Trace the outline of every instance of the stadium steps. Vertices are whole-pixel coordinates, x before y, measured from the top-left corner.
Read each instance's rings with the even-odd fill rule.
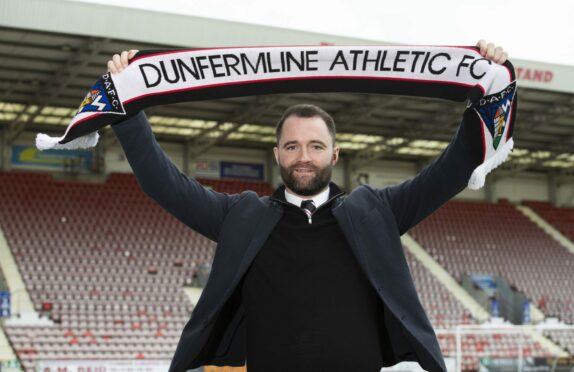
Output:
[[[566,357],[570,354],[566,351],[556,343],[552,341],[552,340],[545,336],[540,332],[533,329],[525,329],[525,333],[531,337],[535,342],[539,342],[542,347],[548,350],[554,354],[561,357]]]
[[[487,321],[490,318],[488,312],[466,292],[450,274],[425,251],[423,247],[408,234],[404,234],[401,238],[402,244],[428,269],[431,274],[435,276],[438,281],[442,283],[447,290],[469,311],[473,318],[474,318],[481,322]]]
[[[535,212],[530,208],[526,206],[520,205],[515,207],[534,223],[549,235],[560,244],[573,254],[574,254],[574,244],[558,230]]]
[[[195,306],[196,306],[202,293],[203,289],[204,288],[194,287],[184,287],[183,289],[185,294],[190,302]]]
[[[490,317],[487,311],[467,293],[461,285],[437,262],[425,251],[423,247],[408,234],[404,234],[401,238],[403,244],[429,271],[433,275],[440,281],[443,285],[471,314],[476,319],[481,322],[487,322]],[[564,356],[569,355],[565,350],[538,331],[529,329],[524,332],[531,337],[534,342],[538,342],[543,348],[557,355]],[[533,320],[540,321],[544,319],[544,314],[531,303],[531,314]]]
[[[5,362],[12,361],[16,360],[17,359],[13,349],[12,348],[8,340],[3,328],[0,328],[0,364]],[[2,368],[1,366],[0,369]]]
[[[27,313],[35,313],[34,307],[28,292],[19,271],[2,229],[0,227],[0,269],[3,272],[6,282],[11,294],[11,314],[13,315]]]
[[[487,311],[467,293],[464,289],[439,263],[434,260],[422,246],[408,234],[404,234],[401,238],[406,247],[419,259],[440,282],[469,310],[474,318],[482,322],[487,321],[490,317]],[[535,323],[542,322],[545,318],[544,313],[536,307],[534,303],[530,303],[531,320]],[[475,314],[475,305],[480,309]]]

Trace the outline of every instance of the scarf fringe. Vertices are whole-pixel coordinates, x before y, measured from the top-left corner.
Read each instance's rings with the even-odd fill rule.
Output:
[[[98,142],[99,136],[98,132],[93,132],[86,135],[77,138],[64,144],[60,144],[59,142],[64,139],[65,136],[61,137],[51,137],[45,134],[39,133],[36,137],[36,146],[39,150],[60,149],[67,149],[67,150],[83,148],[90,148],[95,146]]]
[[[483,187],[485,183],[486,176],[494,169],[504,162],[512,151],[514,143],[511,137],[494,155],[487,159],[479,166],[474,170],[468,182],[468,188],[473,190],[477,190]]]

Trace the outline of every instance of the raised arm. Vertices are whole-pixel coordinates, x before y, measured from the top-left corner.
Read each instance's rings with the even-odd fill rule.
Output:
[[[157,142],[144,113],[140,113],[124,121],[114,125],[112,127],[123,149],[140,186],[145,193],[170,213],[191,228],[216,242],[228,210],[241,196],[216,192],[205,188],[195,180],[182,173],[167,156]],[[137,51],[130,51],[115,56],[108,64],[109,71],[113,73],[120,73],[120,66],[115,64],[116,60],[120,65],[124,62],[127,67],[127,56],[133,57]]]
[[[473,110],[467,109],[464,114],[457,132],[451,142],[439,157],[414,177],[398,185],[376,190],[380,197],[389,204],[395,216],[400,233],[403,234],[460,192],[465,189],[473,171],[483,160],[483,150],[482,143],[476,140],[482,138],[481,127]],[[502,64],[506,61],[508,55],[501,47],[497,47],[493,44],[481,40],[476,44],[483,56],[492,60],[497,63]]]
[[[467,120],[469,115],[476,115],[472,112],[466,111],[454,138],[441,155],[414,177],[397,185],[378,190],[379,195],[389,204],[394,214],[400,233],[403,234],[464,189],[467,185],[473,171],[482,161],[482,145],[475,140],[481,136],[479,126],[472,120]]]

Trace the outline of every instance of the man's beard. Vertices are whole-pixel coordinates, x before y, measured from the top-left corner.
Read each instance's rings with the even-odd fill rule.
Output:
[[[317,194],[327,187],[331,179],[333,166],[329,165],[323,168],[319,168],[312,165],[296,164],[287,168],[280,166],[281,175],[285,186],[298,195],[305,196],[312,196]],[[302,181],[297,179],[294,173],[296,168],[303,168],[312,170],[314,172],[314,176],[306,178]]]

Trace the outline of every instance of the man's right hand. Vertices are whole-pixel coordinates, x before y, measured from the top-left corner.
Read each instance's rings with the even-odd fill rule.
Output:
[[[134,57],[140,50],[130,50],[128,51],[123,51],[119,54],[113,55],[112,59],[107,62],[108,72],[115,74],[119,73],[125,69],[128,65],[128,61]]]

